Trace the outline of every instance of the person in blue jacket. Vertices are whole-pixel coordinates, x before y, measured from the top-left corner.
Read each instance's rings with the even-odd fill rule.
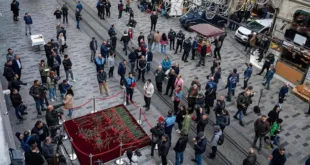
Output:
[[[129,105],[129,100],[127,99],[130,99],[130,102],[133,103],[132,97],[133,97],[134,90],[136,83],[135,77],[134,79],[132,72],[131,74],[131,72],[127,75],[129,76],[125,79],[126,93],[126,105]]]
[[[104,59],[101,54],[98,54],[98,55],[95,60],[96,67],[96,71],[98,72],[100,68],[104,68],[105,57]]]
[[[247,66],[246,70],[244,72],[244,87],[243,85],[242,89],[246,89],[247,87],[248,80],[249,80],[252,74],[253,69],[252,68],[252,64],[250,63],[245,63]]]
[[[237,69],[234,68],[233,70],[228,77],[227,81],[227,85],[226,85],[225,89],[228,88],[228,92],[226,97],[227,99],[227,101],[231,101],[231,95],[234,96],[235,94],[235,89],[237,85],[237,84],[239,81],[239,74],[237,73]]]
[[[165,58],[161,63],[163,71],[165,72],[169,69],[171,68],[171,61],[167,55]]]
[[[271,65],[265,77],[266,81],[263,83],[261,84],[267,87],[266,88],[268,91],[270,86],[270,81],[271,81],[276,71],[273,65]]]
[[[107,46],[107,42],[105,41],[103,41],[103,44],[101,46],[101,54],[104,59],[106,59],[108,55],[109,49]]]
[[[278,104],[280,107],[280,109],[282,104],[283,104],[285,96],[287,95],[289,90],[289,85],[290,87],[289,83],[286,83],[285,85],[281,87],[279,94]]]
[[[26,12],[24,17],[25,25],[25,33],[27,37],[27,28],[29,31],[30,36],[31,34],[31,24],[33,23],[32,20],[31,16],[27,13]]]
[[[197,37],[194,37],[194,39],[192,45],[192,56],[191,60],[194,60],[196,54],[197,44],[198,46]]]
[[[80,2],[79,0],[76,6],[77,10],[78,8],[80,12],[82,11],[83,7],[81,3]]]
[[[175,120],[176,122],[176,117],[171,110],[168,111],[168,115],[165,119],[164,122],[165,130],[165,134],[167,134],[169,138],[169,139],[171,143],[171,136],[172,130],[174,126]]]

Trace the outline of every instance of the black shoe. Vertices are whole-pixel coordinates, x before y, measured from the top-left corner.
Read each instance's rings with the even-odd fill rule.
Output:
[[[41,109],[41,111],[46,111],[48,109],[43,108],[45,109]]]
[[[169,97],[172,97],[172,95],[169,95]]]
[[[310,113],[308,112],[306,112],[303,114],[310,115]]]
[[[195,159],[191,159],[191,161],[196,162],[197,162]]]
[[[29,33],[30,35],[32,34],[30,33]]]
[[[245,87],[241,87],[241,89],[245,89]]]
[[[185,60],[184,63],[185,61],[185,63],[189,61]]]
[[[270,146],[273,150],[274,148],[273,144],[270,144]]]
[[[240,119],[236,116],[232,116],[236,119],[238,120]]]
[[[195,59],[190,59],[193,60]]]
[[[262,83],[263,86],[265,86],[265,83]]]
[[[42,115],[42,113],[40,112],[38,112],[38,115]]]
[[[147,107],[145,110],[146,111],[148,111],[150,108]]]
[[[215,158],[210,156],[210,155],[206,156],[211,159],[213,159]]]
[[[201,66],[205,66],[203,63]]]
[[[244,114],[243,112],[244,116],[247,116],[247,113],[244,112]]]
[[[28,113],[27,112],[23,112],[23,113],[20,114],[22,115],[27,115]]]
[[[27,36],[27,32],[25,35]]]
[[[19,121],[21,121],[25,120],[25,118],[19,118]]]
[[[147,107],[145,104],[143,107]]]
[[[243,127],[244,127],[244,123],[241,121],[238,123]]]
[[[255,74],[258,75],[262,75],[259,73]]]
[[[164,95],[168,95],[166,92]]]

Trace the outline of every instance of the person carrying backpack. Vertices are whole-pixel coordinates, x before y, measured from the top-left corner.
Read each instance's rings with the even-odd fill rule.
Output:
[[[212,151],[208,156],[208,158],[213,159],[216,157],[217,147],[218,145],[222,145],[224,140],[222,130],[221,132],[220,126],[216,125],[214,127],[214,134],[210,143],[210,144]]]
[[[227,85],[226,85],[225,89],[228,88],[228,92],[226,97],[227,101],[231,101],[231,95],[234,96],[235,94],[235,89],[237,85],[237,84],[239,81],[239,74],[237,73],[237,69],[234,68],[233,70],[228,77],[227,81]]]

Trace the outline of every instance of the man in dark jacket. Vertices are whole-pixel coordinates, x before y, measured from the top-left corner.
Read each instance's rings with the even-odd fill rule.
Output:
[[[160,123],[156,123],[158,124],[149,131],[152,133],[152,141],[151,152],[151,156],[155,155],[154,154],[154,150],[156,145],[160,144],[162,136],[164,135],[164,128],[162,124]]]
[[[177,142],[174,148],[173,149],[175,150],[176,158],[175,165],[178,165],[183,164],[184,159],[183,156],[184,151],[185,151],[188,140],[188,137],[181,134],[180,137]]]
[[[69,81],[68,76],[69,78],[69,74],[71,75],[71,79],[73,82],[77,82],[76,81],[74,78],[72,70],[72,63],[69,56],[66,54],[64,56],[63,64],[66,76],[66,80]]]
[[[247,156],[248,157],[243,160],[243,165],[255,165],[256,159],[256,155],[253,148],[250,148],[249,152]]]
[[[21,116],[24,115],[29,114],[26,112],[24,112],[24,106],[22,106],[23,102],[22,98],[21,97],[21,96],[16,89],[13,89],[11,93],[10,92],[10,97],[12,104],[15,109],[15,111],[16,117],[21,121],[25,119]]]
[[[126,65],[127,61],[126,60],[122,60],[124,61],[119,63],[118,72],[118,76],[119,74],[121,78],[120,81],[120,86],[123,88],[125,88],[124,85],[126,70]]]
[[[171,69],[169,74],[168,72],[168,83],[166,87],[166,91],[164,95],[168,95],[168,93],[171,87],[171,91],[169,97],[172,97],[172,95],[174,91],[174,86],[176,79],[177,75],[176,75],[174,70],[172,69]]]
[[[243,92],[238,95],[237,102],[237,108],[238,110],[234,116],[235,119],[239,120],[239,124],[242,126],[244,126],[243,121],[242,123],[242,119],[243,115],[247,108],[250,104],[250,93],[251,95],[250,91],[246,91],[248,92]],[[239,118],[236,116],[239,115]]]
[[[46,137],[50,136],[50,134],[47,126],[45,126],[47,125],[42,122],[44,121],[38,120],[33,128],[32,127],[31,134],[34,134],[38,136],[39,137],[39,141],[42,142],[46,139]],[[38,145],[42,145],[40,144],[42,143],[38,144]]]
[[[250,63],[245,63],[247,66],[246,70],[244,72],[244,87],[243,85],[242,89],[246,89],[247,87],[248,80],[249,80],[252,74],[253,69],[252,68],[252,64]]]
[[[196,165],[202,165],[202,154],[205,152],[207,143],[206,136],[205,138],[204,132],[199,132],[197,137],[193,139],[194,143],[195,157],[195,159],[190,159],[194,162],[198,164]]]
[[[117,39],[116,35],[112,35],[111,39],[110,37],[111,43],[111,49],[114,53],[116,48],[117,43]]]
[[[58,6],[56,10],[54,13],[54,14],[56,17],[57,23],[59,23],[60,25],[61,21],[62,12],[59,8]]]
[[[214,101],[216,98],[217,85],[214,81],[213,77],[210,77],[210,78],[205,87],[206,92],[205,93],[205,105],[206,113],[209,114],[210,112],[210,107],[213,107],[214,103]]]
[[[104,19],[105,11],[105,1],[101,0],[100,0],[97,5],[98,13],[99,13],[99,17],[104,20],[105,18]]]
[[[203,42],[203,46],[201,48],[200,58],[199,63],[195,66],[199,67],[200,65],[205,66],[205,59],[207,51],[207,49],[206,42]]]
[[[34,99],[36,104],[36,108],[38,113],[38,115],[42,115],[41,110],[43,111],[47,110],[44,107],[44,98],[46,101],[46,91],[44,91],[48,89],[42,89],[42,85],[41,87],[40,84],[39,80],[34,80],[34,84],[33,85],[30,89],[29,93]]]
[[[66,2],[65,5],[64,3],[62,8],[61,8],[63,16],[63,24],[65,24],[65,21],[68,25],[68,7]]]
[[[18,80],[18,75],[16,74],[11,82],[10,84],[9,82],[9,87],[10,91],[12,89],[17,89],[18,93],[20,91],[21,85],[27,85],[27,83],[23,83],[22,81]]]
[[[155,31],[158,17],[156,13],[156,11],[154,11],[150,17],[151,21],[151,32],[152,30]]]
[[[168,137],[168,135],[164,134],[166,135],[163,135],[161,139],[161,144],[160,142],[158,150],[159,156],[160,156],[162,161],[162,165],[167,165],[167,156],[169,152],[170,146],[171,148],[171,143]]]
[[[48,42],[45,46],[44,44],[44,48],[46,55],[47,60],[49,57],[50,59],[52,49],[52,45],[51,47],[52,43],[50,42]]]
[[[62,118],[63,113],[61,113],[61,112],[57,110],[57,109],[65,104],[62,103],[57,105],[52,106],[54,105],[50,105],[46,108],[48,109],[46,113],[46,122],[48,127],[52,127],[58,125],[59,125],[59,117]]]
[[[285,96],[287,95],[289,90],[289,85],[290,87],[289,83],[286,83],[285,85],[281,87],[279,94],[279,96],[278,103],[281,109],[281,105],[283,104]]]
[[[168,34],[168,38],[170,42],[170,47],[169,48],[171,51],[171,44],[173,48],[174,51],[175,49],[175,42],[176,32],[172,29],[171,28]]]
[[[96,50],[98,49],[97,39],[96,41],[95,37],[93,37],[91,42],[90,43],[91,57],[91,62],[93,62],[95,58],[96,54]]]
[[[235,89],[237,85],[237,84],[239,81],[239,73],[237,73],[237,69],[234,68],[232,72],[229,75],[227,79],[227,84],[225,88],[225,89],[228,88],[228,92],[226,97],[227,99],[227,101],[231,101],[231,96],[234,96],[235,94]]]
[[[134,47],[132,48],[133,52],[132,50],[128,56],[130,64],[130,72],[134,72],[135,64],[137,60],[138,50],[139,49],[135,49]]]
[[[270,82],[273,78],[273,77],[276,72],[276,71],[273,65],[271,65],[268,70],[265,77],[265,82],[261,84],[266,87],[264,88],[268,90],[269,90],[270,86]]]
[[[183,42],[185,38],[185,36],[183,32],[182,31],[181,29],[177,34],[176,37],[177,41],[176,50],[175,48],[175,53],[173,54],[177,54],[178,49],[180,46],[180,52],[181,54]]]
[[[217,38],[219,37],[215,37],[213,42],[211,42],[215,45],[214,54],[214,58],[219,58],[217,59],[221,60],[220,50],[222,46],[222,42]]]
[[[101,95],[103,95],[102,88],[102,86],[105,90],[107,96],[109,96],[108,87],[107,89],[107,84],[106,79],[107,81],[107,75],[105,71],[104,72],[104,68],[100,68],[98,73],[97,74],[97,78],[99,85],[99,90]]]
[[[182,61],[187,62],[189,62],[187,60],[189,53],[191,49],[192,44],[191,46],[191,39],[193,38],[189,37],[188,39],[184,40],[183,47],[184,51],[182,57]]]
[[[18,75],[18,80],[20,80],[21,76],[22,69],[22,65],[21,61],[19,57],[19,55],[15,55],[13,60],[12,61],[12,68],[14,72],[14,73]]]
[[[19,11],[20,10],[19,7],[19,2],[15,0],[13,0],[13,2],[11,4],[11,10],[13,13],[13,19],[14,21],[18,21]]]
[[[130,40],[129,36],[128,35],[126,30],[125,29],[123,36],[122,36],[120,41],[123,42],[124,47],[123,50],[124,52],[125,50],[125,54],[127,57],[127,47]]]
[[[164,81],[165,75],[164,70],[163,72],[161,64],[155,72],[154,71],[155,77],[156,87],[159,92],[161,93],[162,91],[162,82]]]
[[[58,38],[60,33],[63,33],[63,35],[66,42],[66,31],[63,26],[62,28],[61,26],[61,29],[58,34],[57,36],[57,40]],[[66,45],[66,44],[65,43],[65,45]]]
[[[206,115],[199,115],[201,116],[197,123],[197,133],[202,132],[204,132],[205,128],[208,123],[208,116]],[[202,107],[201,110],[202,112]]]
[[[138,36],[138,46],[140,47],[141,46],[141,41],[143,40],[145,42],[145,36],[143,35],[143,32],[140,32],[140,35]],[[141,40],[141,39],[143,39]]]
[[[141,59],[138,60],[138,77],[137,81],[139,81],[142,75],[142,80],[145,84],[145,76],[144,76],[145,74],[147,63],[144,57],[145,56],[141,56]]]
[[[44,144],[42,148],[44,157],[46,161],[49,161],[55,157],[55,154],[53,145],[50,143],[52,142],[51,137],[46,137],[45,142],[44,140]]]
[[[191,47],[192,51],[191,49],[192,53],[192,57],[191,60],[195,60],[194,59],[196,55],[196,51],[198,44],[197,37],[194,37],[194,39],[192,45],[192,49]]]
[[[12,81],[15,76],[15,74],[12,68],[12,62],[10,59],[5,65],[3,75],[6,79],[8,82],[9,83]]]
[[[25,155],[25,159],[26,165],[42,165],[44,164],[44,160],[41,155],[38,151],[38,148],[36,143],[35,143],[31,145],[31,152],[26,153]]]
[[[110,12],[111,4],[109,0],[107,0],[106,7],[105,5],[106,9],[106,16],[110,18]]]
[[[101,54],[103,58],[107,59],[109,48],[107,46],[107,42],[105,41],[103,41],[103,44],[101,46]]]
[[[270,54],[265,57],[265,61],[261,70],[258,74],[257,72],[257,75],[261,75],[264,71],[266,69],[268,73],[268,71],[269,69],[272,64],[274,63],[275,59],[274,54]]]
[[[281,148],[278,148],[273,151],[271,156],[270,165],[284,165],[287,159],[285,154],[285,150],[282,146]]]
[[[252,146],[254,149],[256,146],[257,141],[259,138],[259,146],[258,153],[260,154],[262,147],[262,140],[265,136],[270,130],[270,125],[267,120],[267,117],[264,115],[262,115],[261,118],[257,119],[255,123],[254,124],[255,136]]]
[[[25,13],[24,19],[25,23],[25,31],[26,33],[25,33],[27,37],[27,29],[29,30],[29,34],[31,35],[31,24],[33,23],[32,20],[31,16],[29,15],[27,14],[29,13]]]

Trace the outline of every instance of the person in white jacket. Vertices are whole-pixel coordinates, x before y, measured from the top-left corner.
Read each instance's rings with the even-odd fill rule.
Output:
[[[144,88],[144,95],[145,105],[143,107],[147,108],[144,110],[148,111],[150,108],[151,98],[154,92],[154,87],[152,83],[151,84],[151,79],[148,79],[145,84],[143,90]]]
[[[63,54],[64,53],[65,45],[65,39],[63,33],[60,33],[58,38],[58,42],[60,47],[60,54]]]

